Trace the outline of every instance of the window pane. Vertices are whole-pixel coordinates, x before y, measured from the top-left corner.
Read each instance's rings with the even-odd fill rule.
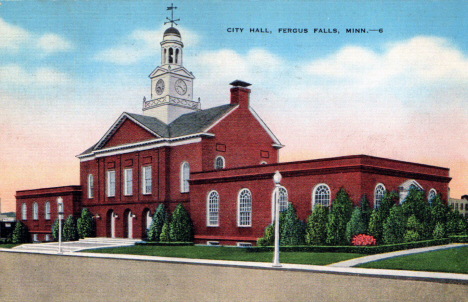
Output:
[[[115,171],[108,171],[108,181],[107,185],[108,189],[108,197],[112,197],[115,196]]]
[[[381,201],[384,196],[385,192],[385,187],[382,185],[380,184],[376,186],[374,193],[374,207],[377,208],[379,207]]]
[[[320,185],[320,186],[316,188],[314,198],[314,205],[320,204],[321,205],[325,207],[331,206],[330,205],[330,192],[329,188],[325,185]]]
[[[132,169],[125,169],[124,172],[125,184],[124,194],[127,195],[132,195],[133,192],[132,187],[133,182],[132,175]]]
[[[214,191],[209,194],[208,201],[208,225],[211,226],[218,226],[219,220],[218,222],[219,216],[219,194],[215,191]]]
[[[239,226],[250,226],[251,224],[251,195],[249,190],[245,189],[244,189],[240,192],[239,196],[238,205],[238,222]]]
[[[152,184],[151,166],[147,166],[143,168],[143,177],[144,181],[143,186],[143,193],[146,194],[150,194],[152,190],[151,184]]]

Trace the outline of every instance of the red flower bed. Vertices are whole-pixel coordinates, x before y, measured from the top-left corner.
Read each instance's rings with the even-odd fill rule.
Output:
[[[364,234],[359,234],[352,237],[351,244],[355,246],[372,246],[376,245],[376,240],[373,236]]]

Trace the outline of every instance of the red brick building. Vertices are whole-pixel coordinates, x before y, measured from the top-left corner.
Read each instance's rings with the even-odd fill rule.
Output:
[[[286,163],[278,163],[278,152],[282,145],[249,104],[250,84],[237,80],[232,83],[230,102],[218,107],[200,110],[200,103],[193,100],[193,74],[182,66],[183,44],[178,30],[171,26],[165,31],[161,45],[161,65],[151,73],[151,98],[143,101],[143,114],[123,113],[97,143],[76,157],[80,159],[80,186],[21,191],[17,191],[17,218],[27,224],[35,240],[50,240],[50,226],[56,215],[56,195],[64,197],[65,215],[72,214],[78,217],[81,208],[88,208],[96,219],[97,236],[143,238],[158,204],[163,202],[171,212],[179,202],[190,212],[195,228],[195,241],[201,243],[213,241],[223,244],[250,243],[262,236],[263,230],[272,221],[272,176],[277,169],[283,176],[281,196],[283,208],[288,201],[295,205],[300,218],[304,219],[310,214],[314,204],[319,203],[329,206],[339,188],[344,187],[356,204],[365,193],[373,205],[379,201],[385,191],[399,191],[402,201],[411,186],[448,198],[449,169],[362,155]],[[45,210],[48,201],[50,214],[37,212],[35,206]]]

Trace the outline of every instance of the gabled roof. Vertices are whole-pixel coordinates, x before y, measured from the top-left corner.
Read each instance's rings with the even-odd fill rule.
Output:
[[[124,112],[119,118],[100,140],[94,145],[77,156],[80,157],[89,154],[103,147],[126,119],[130,119],[142,128],[155,135],[158,139],[169,140],[180,137],[192,136],[198,134],[203,134],[210,126],[214,124],[237,106],[228,104],[208,109],[185,114],[181,116],[168,125],[154,117],[131,113]]]

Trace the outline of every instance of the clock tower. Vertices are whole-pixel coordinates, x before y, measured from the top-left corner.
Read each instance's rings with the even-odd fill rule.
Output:
[[[149,76],[151,80],[151,99],[143,101],[143,113],[157,118],[163,122],[169,124],[183,114],[195,111],[200,110],[200,103],[193,100],[193,80],[196,78],[182,65],[183,59],[183,45],[180,32],[173,26],[174,21],[170,20],[171,26],[165,30],[161,44],[161,65],[156,68]]]

